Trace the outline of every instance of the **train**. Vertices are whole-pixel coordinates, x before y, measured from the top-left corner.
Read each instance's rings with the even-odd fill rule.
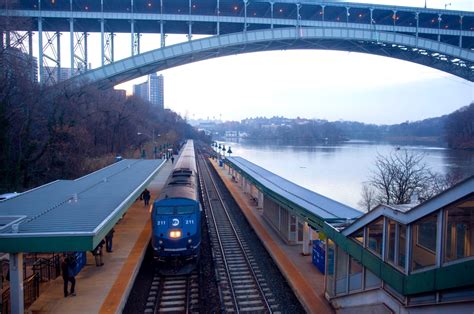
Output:
[[[188,264],[192,265],[196,263],[199,258],[201,239],[201,219],[202,209],[199,197],[199,188],[194,144],[193,140],[187,140],[183,147],[172,171],[161,191],[159,196],[153,203],[151,214],[152,232],[152,245],[155,259],[159,262],[166,262],[178,265]]]

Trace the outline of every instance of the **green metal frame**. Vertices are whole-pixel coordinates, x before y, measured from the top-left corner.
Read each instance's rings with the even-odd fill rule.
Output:
[[[401,272],[388,263],[384,262],[380,258],[351,239],[342,234],[328,223],[340,220],[325,220],[311,212],[285,198],[273,191],[265,187],[256,180],[237,165],[226,158],[225,163],[230,166],[249,181],[254,184],[257,188],[279,204],[289,209],[293,213],[306,220],[312,228],[322,231],[347,253],[402,295],[412,295],[422,293],[434,292],[452,288],[458,288],[474,285],[474,260],[467,261],[434,269],[407,275]]]

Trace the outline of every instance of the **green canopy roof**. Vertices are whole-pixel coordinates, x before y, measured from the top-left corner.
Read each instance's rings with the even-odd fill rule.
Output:
[[[165,162],[161,160],[123,160],[107,167],[75,180],[58,180],[20,194],[13,198],[0,202],[0,252],[47,252],[80,251],[92,250],[115,224],[159,171]]]

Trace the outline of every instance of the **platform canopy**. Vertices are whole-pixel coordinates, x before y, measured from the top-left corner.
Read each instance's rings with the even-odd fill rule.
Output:
[[[228,157],[227,162],[238,171],[242,172],[256,184],[257,188],[273,193],[269,194],[277,197],[277,201],[281,199],[285,200],[286,205],[288,204],[293,207],[297,207],[304,210],[304,215],[316,217],[318,221],[346,221],[354,219],[362,215],[360,211],[307,189],[281,177],[241,157]]]
[[[0,252],[16,253],[21,252],[51,252],[82,251],[93,250],[137,198],[159,171],[165,162],[161,160],[123,160],[102,169],[75,180],[58,180],[20,194],[13,198],[0,202]]]

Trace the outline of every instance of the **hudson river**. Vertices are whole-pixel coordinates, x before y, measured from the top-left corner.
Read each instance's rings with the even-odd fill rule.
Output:
[[[264,141],[242,141],[238,143],[230,141],[222,141],[226,146],[230,145],[233,152],[232,156],[240,156],[299,185],[353,207],[361,209],[359,205],[362,183],[369,179],[377,154],[387,155],[398,148],[424,154],[424,161],[432,170],[441,173],[460,173],[474,175],[474,151],[456,151],[441,147],[419,146],[397,146],[386,143],[380,143],[361,141],[351,141],[339,144],[316,145],[306,146],[278,145]]]

